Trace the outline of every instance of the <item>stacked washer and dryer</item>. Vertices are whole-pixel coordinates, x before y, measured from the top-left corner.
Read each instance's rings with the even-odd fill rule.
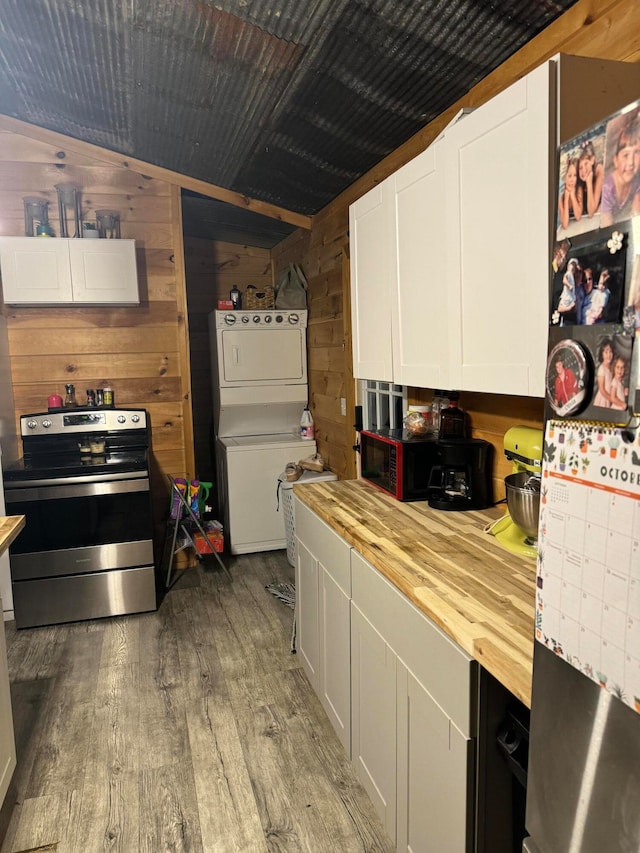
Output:
[[[278,477],[287,464],[315,454],[316,442],[300,438],[300,419],[308,398],[306,335],[308,311],[270,311],[220,310],[209,314],[210,347],[212,366],[216,474],[219,510],[223,521],[227,546],[234,555],[286,548],[286,537],[282,511],[278,511],[277,494]]]

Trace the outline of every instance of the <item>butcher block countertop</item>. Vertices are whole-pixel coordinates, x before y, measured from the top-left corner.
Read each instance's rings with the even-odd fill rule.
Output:
[[[15,539],[20,531],[25,527],[25,516],[19,515],[17,516],[4,517],[0,516],[0,554],[4,553]]]
[[[528,707],[531,702],[535,593],[535,561],[502,549],[493,536],[483,532],[484,526],[505,514],[506,504],[484,511],[450,512],[431,509],[426,502],[400,503],[361,480],[342,480],[294,485],[294,494],[353,547],[462,648]]]

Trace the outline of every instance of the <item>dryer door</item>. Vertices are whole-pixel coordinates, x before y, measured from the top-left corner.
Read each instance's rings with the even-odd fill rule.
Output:
[[[229,387],[241,385],[305,384],[307,380],[306,330],[298,328],[225,328],[217,330],[219,376],[220,387]]]

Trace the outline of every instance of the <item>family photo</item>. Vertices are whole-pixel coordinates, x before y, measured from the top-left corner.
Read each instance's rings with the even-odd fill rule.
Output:
[[[600,408],[617,410],[621,412],[627,410],[629,405],[629,395],[630,373],[633,339],[623,335],[604,335],[599,339],[595,356],[595,372],[592,405]]]
[[[598,227],[601,200],[605,175],[604,163],[605,159],[606,129],[606,121],[564,144],[561,149],[559,167],[559,181],[557,229],[557,237],[571,236],[586,232]]]
[[[629,241],[629,232],[615,227],[598,232],[598,242],[587,244],[587,240],[597,235],[590,234],[571,241],[567,239],[556,244],[554,251],[550,325],[566,326],[571,325],[592,325],[614,322],[620,322],[624,297],[627,256],[630,252]]]
[[[598,228],[603,228],[640,214],[640,102],[636,102],[623,112],[618,113],[562,145],[560,150],[557,206],[556,239],[570,238]]]

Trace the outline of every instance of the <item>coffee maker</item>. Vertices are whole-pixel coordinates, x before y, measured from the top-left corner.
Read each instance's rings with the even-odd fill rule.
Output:
[[[462,510],[483,509],[493,505],[493,490],[492,473],[493,445],[482,439],[451,438],[436,441],[435,462],[431,470],[428,486],[428,503],[432,508],[446,510]]]

